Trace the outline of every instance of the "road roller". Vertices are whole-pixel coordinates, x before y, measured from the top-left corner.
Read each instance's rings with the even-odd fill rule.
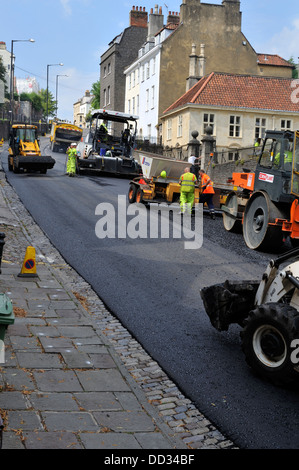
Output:
[[[299,246],[299,209],[298,205],[299,193],[299,131],[269,131],[265,133],[258,161],[254,172],[244,169],[242,173],[233,173],[230,181],[235,189],[228,194],[225,203],[222,207],[224,228],[228,231],[242,231],[245,243],[252,250],[273,251],[279,250],[284,240],[289,237],[293,247]]]

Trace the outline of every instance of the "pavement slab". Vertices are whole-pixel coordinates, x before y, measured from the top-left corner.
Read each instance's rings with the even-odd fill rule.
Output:
[[[0,230],[6,233],[4,253],[0,277],[0,291],[6,292],[12,301],[15,315],[15,322],[7,328],[5,339],[5,362],[0,364],[0,414],[4,422],[3,449],[101,449],[112,450],[169,449],[185,451],[197,448],[199,444],[208,448],[235,448],[234,444],[214,428],[207,419],[202,427],[203,416],[148,355],[141,346],[107,309],[101,300],[90,287],[63,259],[27,212],[11,186],[7,183],[4,172],[0,169]],[[23,261],[22,256],[30,245],[35,246],[37,255],[37,278],[18,278]],[[163,408],[165,397],[169,400],[167,410]]]

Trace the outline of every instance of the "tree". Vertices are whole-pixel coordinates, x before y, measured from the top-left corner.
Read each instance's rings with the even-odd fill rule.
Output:
[[[94,97],[91,103],[91,107],[92,109],[96,109],[100,108],[100,92],[101,88],[100,84],[100,80],[96,81],[98,82],[93,83],[91,88],[91,92]]]
[[[292,78],[293,78],[297,79],[298,77],[298,71],[294,60],[293,56],[287,61],[294,66],[294,68],[292,72]]]
[[[53,117],[56,113],[56,109],[57,105],[56,101],[54,99],[53,95],[49,90],[48,92],[48,115]],[[44,112],[44,116],[46,117],[47,105],[47,91],[43,89],[41,89],[39,93],[40,98],[41,100],[41,104]]]
[[[6,72],[5,67],[2,60],[2,58],[0,55],[0,80],[2,80],[4,82],[5,86],[5,88],[7,88],[6,77],[5,79]]]
[[[43,111],[41,112],[46,119],[47,105],[46,107],[47,97],[47,90],[42,89],[37,93],[33,92],[27,93],[22,93],[19,98],[18,96],[14,97],[17,102],[18,98],[22,101],[28,101],[32,103],[32,108],[37,112]],[[53,117],[56,113],[56,102],[53,97],[52,93],[49,90],[48,95],[48,115]]]
[[[4,84],[4,93],[6,94],[8,90],[5,75],[6,75],[6,71],[4,66],[3,63],[1,55],[0,58],[0,82],[1,80]]]

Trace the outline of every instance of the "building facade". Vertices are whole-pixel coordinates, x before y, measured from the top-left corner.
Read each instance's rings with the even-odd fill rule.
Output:
[[[109,44],[109,48],[101,58],[101,107],[123,111],[139,116],[138,131],[141,137],[153,142],[160,141],[165,147],[170,139],[165,139],[166,135],[171,133],[171,129],[162,129],[162,121],[166,124],[163,114],[172,104],[203,77],[213,72],[221,72],[231,74],[242,74],[265,77],[279,77],[291,79],[294,66],[277,55],[257,53],[242,32],[242,17],[239,0],[222,0],[222,4],[211,4],[203,3],[199,0],[182,0],[179,14],[169,12],[165,26],[163,26],[162,8],[157,6],[147,15],[145,8],[134,7],[130,13],[130,26]],[[133,59],[129,60],[128,52],[132,48],[124,46],[128,43],[127,33],[137,26],[143,30],[144,40],[140,42]],[[191,136],[184,136],[184,123],[180,117],[176,132],[177,146],[188,144]],[[124,55],[128,60],[124,67]]]
[[[208,125],[211,129],[211,133],[216,141],[216,149],[219,156],[218,163],[223,163],[237,158],[239,148],[252,147],[259,138],[263,138],[266,130],[297,130],[299,125],[299,89],[296,80],[288,78],[219,73],[212,72],[199,80],[192,88],[185,93],[164,112],[162,117],[163,143],[169,147],[179,149],[190,141],[191,133],[195,130],[199,132],[198,139],[204,138]]]
[[[189,72],[190,60],[189,56],[193,43],[199,51],[200,45],[204,45],[204,72],[201,76],[208,74],[214,71],[241,74],[280,76],[291,79],[293,67],[285,61],[275,60],[275,56],[268,56],[264,54],[257,54],[242,32],[240,4],[240,0],[223,0],[221,5],[201,3],[201,0],[182,0],[180,11],[180,26],[163,43],[161,51],[160,86],[159,101],[159,117],[177,99],[186,91],[186,81],[190,74]]]
[[[101,57],[100,70],[101,91],[100,104],[101,108],[105,108],[112,110],[125,112],[125,77],[124,72],[125,68],[135,60],[138,54],[139,49],[146,39],[147,35],[147,26],[148,14],[144,8],[133,7],[130,13],[130,26],[111,41],[107,50]]]
[[[179,22],[179,15],[169,15],[166,26],[164,28],[164,17],[162,13],[162,8],[156,5],[155,10],[151,9],[148,25],[148,34],[146,42],[142,45],[138,52],[138,57],[124,72],[126,78],[125,101],[125,112],[139,115],[138,126],[138,136],[142,139],[148,140],[152,143],[157,143],[159,139],[158,127],[159,107],[159,102],[160,53],[163,41],[171,34]]]
[[[84,128],[86,128],[87,124],[86,123],[86,117],[90,111],[91,107],[91,103],[94,97],[93,96],[90,92],[89,90],[86,90],[84,97],[80,98],[77,102],[73,104],[73,123],[79,127]]]
[[[22,79],[16,78],[16,92],[20,95],[23,93],[30,93],[35,92],[33,93],[38,93],[40,88],[38,83],[35,77],[28,77],[24,79]]]
[[[11,65],[11,53],[7,50],[6,45],[6,43],[2,41],[0,41],[0,57],[2,58],[2,62],[5,68],[6,72],[5,76],[7,89],[10,90],[10,79],[11,73],[10,75]]]

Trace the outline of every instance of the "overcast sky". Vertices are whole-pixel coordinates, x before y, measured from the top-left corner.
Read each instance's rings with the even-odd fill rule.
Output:
[[[73,114],[73,103],[83,96],[86,90],[91,88],[92,84],[99,79],[101,54],[107,49],[109,42],[125,28],[129,26],[129,13],[133,5],[145,7],[148,12],[157,4],[161,7],[166,21],[168,11],[179,12],[181,1],[169,0],[160,3],[152,0],[143,0],[138,3],[126,0],[0,0],[1,23],[0,28],[0,41],[6,42],[7,50],[11,51],[11,40],[35,38],[35,43],[24,42],[14,43],[14,54],[16,58],[16,77],[23,78],[30,76],[36,77],[41,88],[46,88],[47,65],[63,62],[64,67],[50,66],[49,88],[55,98],[56,82],[56,75],[65,75],[69,77],[59,77],[58,97],[59,117],[63,119],[72,120]],[[287,60],[292,56],[297,63],[299,52],[299,0],[241,0],[242,22],[242,30],[256,52],[278,54]],[[221,4],[223,0],[209,0],[201,3]]]

